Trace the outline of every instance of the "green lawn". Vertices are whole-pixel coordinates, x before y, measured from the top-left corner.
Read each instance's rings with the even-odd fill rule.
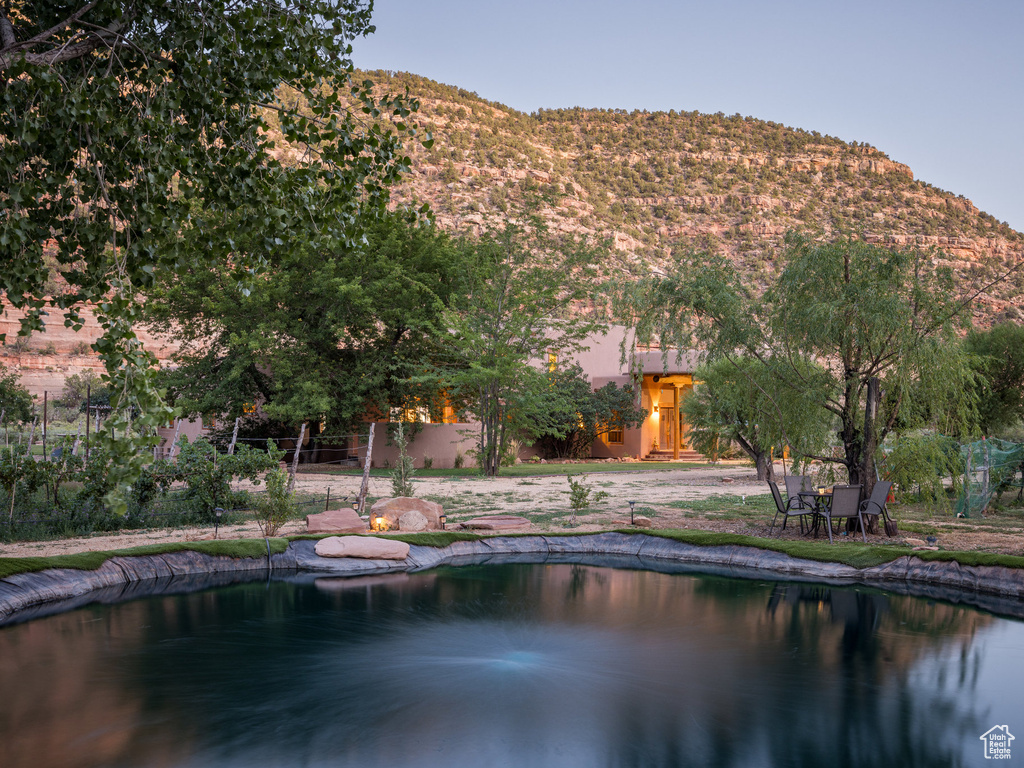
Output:
[[[500,472],[500,477],[522,477],[553,476],[584,473],[635,472],[645,472],[700,468],[711,468],[723,466],[704,463],[683,462],[604,463],[598,462],[574,464],[536,464],[526,463],[512,467],[503,467]],[[417,468],[412,479],[427,478],[484,479],[477,468],[433,468],[429,469]],[[327,465],[306,465],[299,468],[300,474],[331,474],[353,476],[362,476],[362,470],[355,467],[343,467]],[[391,477],[391,468],[372,468],[370,472],[371,477],[384,478]]]

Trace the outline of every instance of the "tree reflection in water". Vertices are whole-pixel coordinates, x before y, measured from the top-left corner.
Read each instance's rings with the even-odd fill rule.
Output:
[[[24,692],[0,701],[0,762],[5,768],[80,765],[393,765],[830,766],[959,765],[999,714],[1024,711],[1024,683],[1013,689],[1016,700],[995,700],[977,686],[989,631],[999,625],[1022,643],[1021,625],[961,607],[860,589],[598,568],[578,565],[472,567],[362,579],[319,579],[315,585],[257,584],[79,611],[0,630],[0,690]],[[54,736],[74,741],[74,751],[46,749]]]

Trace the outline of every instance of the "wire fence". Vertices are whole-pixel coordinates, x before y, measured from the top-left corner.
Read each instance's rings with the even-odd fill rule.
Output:
[[[216,516],[202,512],[196,505],[194,496],[180,492],[147,501],[145,505],[131,505],[124,516],[112,515],[100,505],[81,504],[49,509],[14,510],[0,520],[0,533],[6,534],[5,538],[16,540],[101,532],[186,526],[230,525],[258,519],[258,514],[252,500],[267,492],[248,489],[241,491],[235,489],[228,506],[215,508],[222,513]],[[355,496],[331,494],[329,489],[325,494],[309,497],[305,495],[291,502],[293,520],[316,512],[347,507],[353,503]],[[245,503],[239,503],[240,496],[244,493]]]

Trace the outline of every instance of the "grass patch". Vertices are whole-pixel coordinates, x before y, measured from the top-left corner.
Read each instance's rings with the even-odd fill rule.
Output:
[[[766,539],[747,535],[720,532],[678,529],[674,530],[647,530],[641,532],[649,535],[701,546],[745,546],[787,554],[793,557],[821,562],[833,562],[863,568],[882,564],[913,553],[909,547],[892,545],[832,544],[821,542]],[[619,533],[634,534],[638,532],[630,529],[619,529]]]
[[[524,464],[512,467],[501,467],[499,477],[505,478],[553,476],[584,473],[633,472],[660,472],[670,470],[701,468],[715,468],[720,465],[690,462],[657,462],[656,465],[635,463],[611,463],[587,462],[576,464]],[[445,478],[479,480],[483,481],[489,479],[482,476],[477,468],[433,468],[429,469],[417,468],[412,482],[422,478]],[[362,470],[354,467],[341,467],[328,465],[316,466],[313,470],[307,465],[299,474],[324,474],[354,476],[362,476]],[[391,469],[371,468],[370,477],[390,478]]]
[[[238,559],[249,558],[265,558],[267,551],[266,539],[232,539],[197,542],[173,542],[139,546],[131,548],[46,557],[0,558],[0,579],[16,574],[35,572],[48,569],[63,568],[82,570],[96,570],[112,557],[128,557],[156,555],[185,551],[193,551],[213,556],[225,556]],[[288,543],[284,538],[269,539],[271,554],[279,554],[285,551]]]
[[[643,534],[700,546],[743,546],[778,552],[797,558],[821,562],[834,562],[860,569],[883,564],[904,556],[916,557],[924,561],[955,562],[965,566],[998,566],[1019,569],[1024,568],[1024,557],[994,553],[951,551],[912,551],[910,547],[894,545],[867,545],[852,543],[828,544],[824,542],[767,539],[741,534],[694,530],[639,530],[628,528],[614,531],[628,535]],[[262,539],[235,539],[197,542],[174,542],[114,550],[45,557],[0,558],[0,578],[51,569],[95,570],[110,558],[155,555],[184,551],[194,551],[213,556],[224,556],[236,558],[261,558],[266,556],[266,541]],[[442,548],[459,541],[476,541],[497,536],[457,531],[429,531],[418,533],[390,535],[394,539],[416,545]],[[331,535],[300,534],[287,537],[269,539],[272,554],[283,553],[291,541],[321,539]],[[539,536],[554,537],[596,535],[607,531],[581,533],[569,530],[560,532],[498,534],[507,537]]]

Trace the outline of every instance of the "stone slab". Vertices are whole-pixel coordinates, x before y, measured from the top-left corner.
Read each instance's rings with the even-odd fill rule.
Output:
[[[392,539],[364,536],[347,536],[343,537],[328,537],[317,542],[314,547],[314,551],[317,556],[331,558],[355,558],[373,560],[404,560],[408,557],[410,550],[410,545],[404,542]]]
[[[362,533],[368,530],[366,522],[361,519],[356,511],[349,509],[338,509],[312,514],[306,516],[307,532],[312,534],[329,533]]]

